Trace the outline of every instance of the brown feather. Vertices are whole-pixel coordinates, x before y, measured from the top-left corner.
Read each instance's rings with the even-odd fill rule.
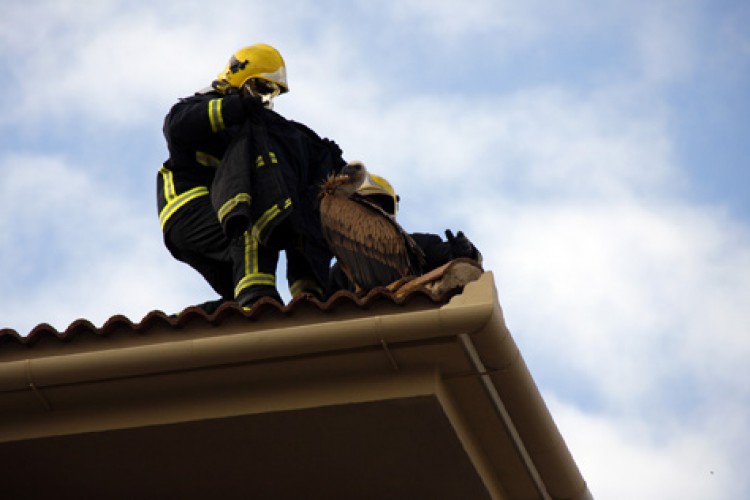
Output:
[[[424,258],[420,249],[398,223],[390,217],[379,207],[357,193],[349,196],[345,188],[342,193],[337,192],[339,187],[346,184],[339,178],[331,178],[322,189],[320,209],[323,233],[333,253],[354,283],[363,290],[368,290],[377,286],[385,286],[408,275],[420,274]]]

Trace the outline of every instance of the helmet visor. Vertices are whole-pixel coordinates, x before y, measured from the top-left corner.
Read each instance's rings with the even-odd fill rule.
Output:
[[[393,196],[386,194],[367,194],[366,197],[377,205],[390,215],[395,218],[397,209],[396,205],[396,201]]]

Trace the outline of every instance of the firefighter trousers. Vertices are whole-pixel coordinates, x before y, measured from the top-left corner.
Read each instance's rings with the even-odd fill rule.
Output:
[[[193,267],[224,300],[236,300],[243,304],[259,295],[271,295],[278,298],[276,287],[276,271],[280,251],[285,251],[287,263],[287,280],[292,297],[307,292],[322,298],[323,291],[304,253],[301,239],[290,223],[285,221],[276,228],[267,245],[261,245],[248,229],[230,240],[224,233],[209,198],[205,196],[195,199],[175,213],[172,223],[165,233],[165,244],[175,258]]]

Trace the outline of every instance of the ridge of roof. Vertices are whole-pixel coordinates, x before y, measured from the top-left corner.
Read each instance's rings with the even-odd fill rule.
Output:
[[[80,335],[90,334],[100,337],[106,337],[116,330],[123,329],[132,333],[141,334],[161,324],[169,328],[179,329],[197,318],[207,322],[213,326],[219,326],[230,318],[240,316],[252,321],[274,312],[287,316],[307,306],[311,306],[324,313],[329,313],[351,304],[360,309],[367,309],[382,301],[394,303],[403,306],[420,298],[438,306],[446,303],[455,295],[461,293],[461,287],[439,292],[433,291],[423,285],[412,289],[405,293],[394,292],[384,286],[370,290],[364,297],[345,290],[338,291],[325,301],[321,301],[310,294],[303,294],[294,298],[285,305],[265,297],[256,302],[250,310],[243,309],[236,302],[230,301],[223,304],[212,313],[208,313],[198,305],[189,306],[175,314],[168,314],[160,310],[153,310],[146,314],[140,321],[135,323],[125,315],[117,314],[109,317],[101,327],[96,327],[91,321],[82,318],[74,321],[61,332],[48,323],[40,323],[25,336],[13,329],[7,328],[0,329],[0,349],[6,344],[18,344],[31,347],[45,338],[54,338],[62,342],[68,342]]]

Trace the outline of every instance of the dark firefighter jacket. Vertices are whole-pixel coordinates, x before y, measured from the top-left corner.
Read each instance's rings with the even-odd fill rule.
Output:
[[[171,157],[161,169],[158,183],[160,219],[164,230],[168,230],[171,215],[196,197],[210,194],[219,219],[228,235],[233,236],[229,226],[252,229],[263,243],[277,223],[288,217],[303,237],[304,252],[321,282],[326,282],[331,255],[322,234],[317,203],[320,186],[329,174],[340,170],[346,164],[336,143],[320,137],[306,126],[286,119],[271,110],[258,107],[250,119],[246,118],[240,96],[210,92],[185,99],[173,107],[165,121],[165,134]]]
[[[182,99],[170,110],[164,121],[164,132],[170,157],[161,168],[157,177],[157,205],[162,229],[165,233],[172,225],[174,213],[198,197],[207,196],[218,166],[234,134],[236,134],[245,119],[245,115],[240,95],[223,96],[214,92],[209,92]]]
[[[335,143],[324,139],[302,124],[289,120],[270,110],[261,109],[244,123],[237,139],[230,144],[215,178],[211,191],[212,202],[226,233],[232,235],[237,234],[236,228],[249,228],[257,239],[265,245],[271,237],[274,229],[283,219],[289,219],[295,232],[301,236],[302,251],[310,263],[321,284],[326,282],[332,256],[322,234],[318,204],[321,185],[328,176],[341,170],[345,163],[341,156],[341,151]]]

